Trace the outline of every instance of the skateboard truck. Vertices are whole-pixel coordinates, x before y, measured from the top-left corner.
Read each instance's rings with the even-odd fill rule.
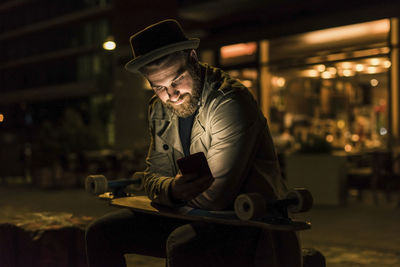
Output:
[[[234,204],[236,216],[242,220],[249,220],[269,217],[287,219],[289,219],[288,212],[294,213],[305,212],[311,209],[313,202],[312,194],[307,190],[303,188],[298,188],[291,191],[289,191],[284,199],[276,200],[269,202],[268,203],[261,194],[257,193],[242,194],[237,197]]]
[[[112,180],[108,181],[104,175],[90,175],[86,177],[85,184],[85,191],[96,195],[100,195],[109,192],[111,193],[113,198],[127,197],[127,194],[125,190],[128,185],[135,191],[139,191],[143,190],[143,178],[142,180],[143,172],[138,172],[133,175],[133,177],[129,179],[124,179]]]

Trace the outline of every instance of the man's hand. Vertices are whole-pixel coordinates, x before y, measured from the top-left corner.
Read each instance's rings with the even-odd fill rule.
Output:
[[[191,200],[211,186],[214,180],[213,176],[208,175],[200,176],[197,174],[190,174],[182,175],[180,171],[179,172],[172,181],[170,191],[171,189],[171,196],[174,200],[187,201]]]

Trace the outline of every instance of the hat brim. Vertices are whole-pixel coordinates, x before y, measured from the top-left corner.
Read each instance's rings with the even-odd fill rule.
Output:
[[[198,48],[200,40],[196,38],[193,38],[186,41],[179,42],[162,47],[161,47],[141,56],[138,57],[130,61],[125,65],[125,69],[131,72],[139,72],[140,68],[155,60],[178,51],[189,49],[194,49]]]

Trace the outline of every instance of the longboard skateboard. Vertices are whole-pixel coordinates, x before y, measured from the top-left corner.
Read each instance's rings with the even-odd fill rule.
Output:
[[[87,177],[85,184],[86,191],[100,196],[101,198],[110,200],[113,206],[128,208],[138,212],[193,221],[203,221],[207,222],[240,226],[248,226],[257,227],[269,230],[288,231],[297,231],[311,229],[311,223],[303,221],[294,220],[290,218],[288,212],[296,213],[308,211],[312,206],[312,197],[309,191],[305,189],[297,189],[289,191],[285,199],[277,200],[270,202],[266,202],[263,196],[257,193],[242,194],[237,197],[234,204],[234,210],[228,211],[211,211],[191,208],[187,206],[176,208],[171,208],[154,203],[146,196],[136,196],[132,194],[126,194],[123,189],[131,184],[135,184],[142,188],[142,182],[137,174],[135,179],[125,179],[108,181],[103,175],[91,175]]]
[[[234,211],[211,211],[196,209],[192,209],[188,207],[175,208],[171,208],[153,203],[147,196],[132,196],[128,197],[116,198],[111,200],[111,205],[119,207],[128,208],[134,211],[154,215],[182,219],[192,221],[200,221],[212,223],[232,225],[235,226],[243,226],[256,227],[268,230],[287,231],[296,231],[311,229],[311,224],[308,222],[293,220],[289,218],[272,216],[246,220],[239,219]]]

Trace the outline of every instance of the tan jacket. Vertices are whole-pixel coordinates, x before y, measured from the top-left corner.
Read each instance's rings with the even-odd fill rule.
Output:
[[[205,74],[203,89],[199,109],[194,120],[191,137],[190,153],[203,152],[206,156],[215,181],[210,188],[187,204],[194,207],[210,210],[221,210],[231,208],[235,198],[239,193],[248,192],[259,192],[272,199],[285,196],[286,188],[281,178],[276,155],[266,120],[248,89],[236,80],[231,78],[224,71],[205,65],[201,65]],[[174,206],[169,197],[169,189],[171,181],[178,171],[176,160],[184,156],[179,134],[178,117],[165,107],[155,95],[150,102],[148,115],[151,140],[149,151],[146,161],[148,166],[145,172],[145,189],[150,199],[161,204]]]
[[[205,74],[203,89],[199,109],[194,120],[191,137],[190,154],[203,151],[206,156],[215,181],[210,188],[188,203],[190,206],[210,210],[232,209],[235,197],[240,193],[249,192],[259,192],[269,199],[283,198],[288,190],[281,178],[276,155],[267,122],[250,92],[243,85],[220,70],[206,65],[201,65]],[[150,102],[148,115],[151,140],[149,151],[146,161],[148,166],[144,174],[144,184],[147,195],[154,201],[166,205],[173,206],[177,204],[172,202],[169,196],[170,183],[178,171],[176,160],[184,156],[179,134],[178,117],[165,107],[155,95]],[[301,251],[297,236],[294,232],[264,231],[260,238],[257,250],[255,254],[255,266],[286,267],[300,267],[302,263]]]

